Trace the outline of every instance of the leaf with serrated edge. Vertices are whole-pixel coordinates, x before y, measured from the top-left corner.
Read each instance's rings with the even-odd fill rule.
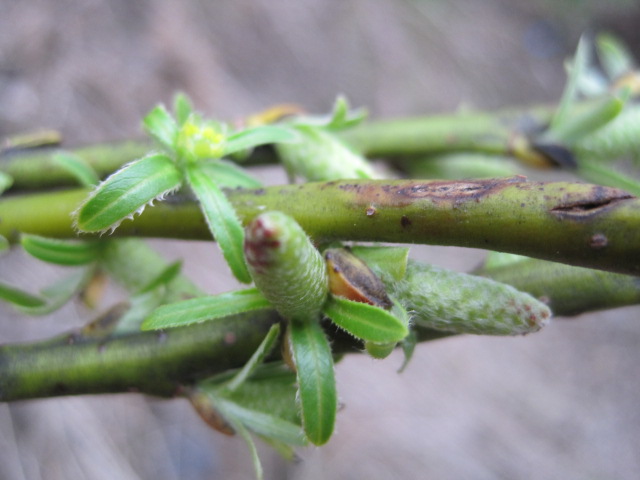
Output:
[[[21,244],[25,251],[35,258],[46,262],[60,265],[75,266],[90,263],[97,260],[99,256],[101,248],[100,242],[94,241],[86,241],[82,242],[48,238],[31,234],[21,234]]]
[[[175,141],[178,131],[178,125],[163,105],[158,105],[147,114],[143,120],[143,127],[145,131],[161,145],[169,151],[173,151]]]
[[[402,340],[408,333],[408,326],[390,312],[375,306],[349,300],[339,297],[331,296],[329,300],[324,306],[323,311],[336,325],[358,338],[378,343],[394,342]]]
[[[85,187],[92,187],[98,184],[100,180],[94,169],[86,162],[81,158],[69,152],[61,152],[53,155],[52,159],[54,163],[60,166],[68,173],[73,176],[76,181],[81,185]]]
[[[170,192],[175,190],[181,185],[182,175],[180,171],[168,156],[161,154],[152,154],[131,163],[109,177],[96,188],[75,214],[76,218],[76,225],[79,230],[87,232],[98,232],[116,228],[124,218],[133,218],[134,213],[141,213],[145,206],[157,199],[161,199]]]
[[[249,149],[264,144],[283,143],[295,141],[299,138],[296,132],[289,128],[278,126],[272,126],[260,126],[243,130],[227,137],[224,152],[224,156],[243,150]]]
[[[238,218],[232,205],[208,172],[195,165],[190,165],[187,169],[187,177],[189,184],[197,198],[210,230],[218,244],[234,276],[243,283],[251,283],[251,278],[245,262],[243,249],[244,239],[244,230]]]
[[[247,289],[213,296],[200,297],[162,306],[153,312],[142,324],[142,330],[148,330],[175,327],[198,323],[244,312],[272,307],[271,305],[255,287]]]
[[[316,445],[321,445],[327,442],[331,436],[334,428],[337,406],[337,397],[332,355],[329,344],[319,323],[315,318],[304,322],[295,321],[290,323],[289,329],[290,335],[290,342],[296,367],[302,413],[303,426],[308,439]]]

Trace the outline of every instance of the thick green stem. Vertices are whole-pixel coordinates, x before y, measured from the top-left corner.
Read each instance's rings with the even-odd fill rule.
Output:
[[[640,200],[621,190],[593,185],[561,182],[553,183],[528,182],[524,177],[471,181],[433,181],[411,180],[381,181],[363,180],[281,186],[255,190],[236,190],[229,192],[229,197],[245,225],[263,211],[279,210],[295,218],[307,233],[316,240],[340,240],[415,243],[472,247],[514,253],[568,264],[637,275],[640,271]],[[0,235],[15,240],[18,231],[56,237],[74,237],[70,214],[87,193],[79,190],[39,195],[12,197],[0,200]],[[116,230],[115,235],[202,239],[211,237],[196,204],[169,200],[147,210],[133,222],[125,222]]]
[[[525,259],[499,267],[478,269],[475,273],[513,286],[545,301],[556,316],[572,316],[596,310],[608,309],[640,303],[640,278],[631,276],[565,265],[534,259]]]
[[[250,357],[278,317],[269,310],[257,313],[238,315],[213,322],[161,332],[143,332],[105,340],[95,339],[83,339],[71,334],[59,339],[25,345],[8,345],[0,347],[0,401],[64,395],[136,391],[163,396],[175,395],[180,386],[204,377],[242,366]]]

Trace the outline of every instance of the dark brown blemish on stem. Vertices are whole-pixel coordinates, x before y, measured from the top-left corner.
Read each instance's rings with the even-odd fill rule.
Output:
[[[430,200],[435,203],[445,202],[450,203],[458,203],[470,201],[477,201],[486,196],[494,194],[511,185],[526,182],[526,177],[519,176],[504,178],[467,181],[435,181],[421,182],[409,181],[398,184],[379,183],[341,183],[337,185],[339,189],[357,196],[353,201],[360,205],[370,205],[375,202],[391,207],[402,207],[410,205],[418,200]]]
[[[636,198],[623,190],[595,185],[581,195],[582,198],[575,198],[575,196],[567,197],[562,203],[550,209],[551,214],[563,219],[586,220],[594,216],[612,209],[626,200]]]
[[[410,218],[405,215],[404,214],[401,218],[400,222],[402,227],[405,228],[407,228],[411,226],[412,224],[412,220],[411,222]]]

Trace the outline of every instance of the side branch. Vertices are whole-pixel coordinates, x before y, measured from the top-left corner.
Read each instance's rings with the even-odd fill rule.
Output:
[[[279,210],[295,218],[310,236],[318,240],[341,240],[431,244],[480,248],[519,254],[574,265],[636,275],[640,272],[640,200],[623,190],[595,185],[562,182],[550,183],[528,182],[523,176],[503,179],[452,181],[398,180],[392,181],[356,180],[281,186],[255,190],[235,190],[227,193],[243,222],[247,223],[262,211]],[[57,237],[74,237],[70,214],[86,194],[85,190],[0,199],[0,234],[13,239],[19,231]],[[115,235],[205,239],[210,235],[196,204],[174,199],[148,209],[133,222],[125,222],[116,230]]]

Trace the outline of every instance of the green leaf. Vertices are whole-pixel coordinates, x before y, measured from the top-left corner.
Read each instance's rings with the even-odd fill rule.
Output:
[[[102,246],[101,242],[97,241],[73,241],[48,238],[31,234],[21,234],[21,244],[25,251],[34,257],[46,262],[60,265],[75,266],[87,264],[96,261],[99,257]]]
[[[635,67],[635,62],[633,57],[627,48],[621,40],[615,36],[607,33],[602,33],[596,36],[596,45],[600,62],[607,75],[612,79],[616,79],[628,72],[632,71]]]
[[[194,193],[200,202],[200,206],[209,227],[235,277],[243,283],[250,283],[251,279],[245,262],[243,250],[244,236],[243,228],[231,204],[209,173],[198,165],[188,165],[187,170],[187,179]]]
[[[266,357],[270,353],[278,338],[280,331],[280,324],[274,324],[270,329],[265,337],[250,359],[244,366],[225,386],[226,390],[231,391],[237,390],[256,370],[264,361]]]
[[[402,373],[406,368],[410,362],[416,347],[418,340],[415,330],[411,330],[408,336],[403,340],[401,344],[404,355],[404,360],[401,366],[398,371],[398,373]]]
[[[270,414],[259,411],[246,408],[232,401],[227,400],[223,397],[219,397],[216,402],[218,409],[226,418],[235,420],[241,423],[254,432],[260,435],[281,441],[290,445],[303,446],[307,443],[303,432],[300,426]]]
[[[133,218],[134,213],[141,213],[147,203],[151,202],[155,199],[162,199],[163,196],[179,187],[182,181],[182,174],[170,158],[162,154],[152,154],[131,163],[113,174],[97,187],[89,196],[76,213],[76,225],[79,230],[87,232],[97,232],[116,228],[124,218]]]
[[[271,305],[255,287],[243,290],[213,296],[199,297],[163,306],[154,311],[142,324],[142,330],[168,328],[198,323],[244,312],[261,309],[270,308]]]
[[[408,333],[408,327],[403,321],[384,309],[368,304],[348,300],[344,298],[331,296],[322,311],[338,326],[354,336],[363,340],[379,343],[396,342],[402,340]]]
[[[13,178],[9,175],[5,173],[0,171],[0,195],[9,188],[10,188],[13,183]]]
[[[173,109],[176,119],[178,126],[182,126],[188,119],[193,112],[193,109],[191,101],[187,95],[181,92],[179,92],[174,96]]]
[[[298,136],[293,129],[281,126],[265,125],[246,129],[230,135],[227,137],[224,149],[224,155],[226,156],[242,150],[250,149],[257,146],[265,144],[282,143],[292,142],[297,140]]]
[[[259,456],[254,442],[249,432],[242,423],[235,421],[231,418],[229,418],[225,415],[228,419],[231,424],[236,431],[245,441],[250,451],[251,456],[257,480],[261,480],[264,478],[263,474],[263,470]]]
[[[69,301],[69,299],[85,285],[89,279],[93,270],[85,268],[77,271],[46,288],[41,291],[40,295],[34,295],[4,283],[0,283],[0,299],[11,303],[17,310],[30,315],[44,315],[56,310]]]
[[[571,117],[571,113],[578,91],[578,87],[580,79],[586,70],[589,58],[589,43],[586,37],[582,37],[579,42],[577,49],[570,67],[568,78],[558,107],[550,123],[549,130],[554,131],[556,130]]]
[[[45,301],[45,305],[35,306],[17,306],[18,310],[29,315],[45,315],[57,310],[63,306],[87,284],[93,275],[94,268],[90,267],[80,269],[69,275],[57,281],[51,285],[41,290],[41,296]]]
[[[582,159],[579,164],[579,172],[582,177],[587,180],[601,185],[605,185],[622,189],[636,196],[640,196],[640,181],[621,171],[617,171],[613,165],[608,164],[604,164],[600,161],[592,159]]]
[[[77,180],[79,184],[85,187],[92,187],[98,184],[100,180],[94,169],[86,162],[81,158],[76,155],[69,152],[61,152],[53,155],[52,159],[53,163],[58,165],[63,168]]]
[[[10,303],[16,306],[27,307],[39,307],[46,304],[46,300],[38,296],[33,295],[29,293],[9,285],[0,282],[0,299]]]
[[[372,270],[378,274],[385,274],[390,275],[394,280],[398,281],[405,277],[409,251],[408,247],[367,246],[352,246],[351,250],[353,254],[362,259]]]
[[[559,142],[572,143],[577,141],[596,131],[610,122],[618,116],[623,109],[626,99],[613,96],[606,96],[606,97],[596,100],[586,108],[579,112],[572,112],[564,121],[549,129],[541,138]]]
[[[176,138],[178,133],[178,126],[170,114],[163,105],[158,105],[147,114],[143,120],[143,127],[145,131],[161,145],[169,151],[174,151]]]
[[[310,441],[316,445],[321,445],[327,442],[331,436],[334,428],[337,406],[337,397],[332,355],[329,344],[320,325],[316,319],[304,322],[294,321],[289,325],[290,342],[297,371],[303,426],[306,434]]]
[[[362,122],[367,116],[367,111],[364,109],[360,109],[352,111],[349,111],[349,104],[345,96],[339,95],[335,101],[330,121],[327,123],[326,128],[333,130],[338,130],[352,127]]]
[[[171,282],[179,275],[182,265],[182,261],[177,261],[168,265],[164,268],[146,285],[140,289],[139,293],[145,293],[153,290],[159,288],[157,287],[165,286]]]
[[[200,167],[206,171],[211,178],[215,179],[215,181],[220,187],[229,188],[244,188],[253,189],[263,187],[262,183],[250,175],[243,169],[231,162],[219,159],[219,160],[201,162]]]

